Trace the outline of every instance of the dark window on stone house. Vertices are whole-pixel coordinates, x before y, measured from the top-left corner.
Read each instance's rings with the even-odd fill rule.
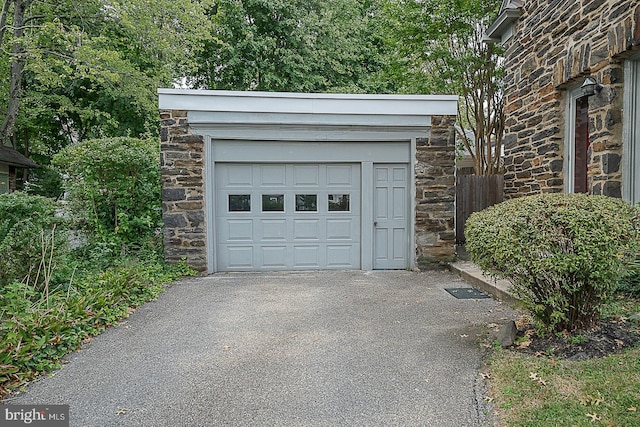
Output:
[[[588,99],[586,96],[576,99],[575,113],[576,111],[575,124],[575,158],[574,181],[574,193],[588,193],[588,152],[590,143],[589,138],[589,128]]]

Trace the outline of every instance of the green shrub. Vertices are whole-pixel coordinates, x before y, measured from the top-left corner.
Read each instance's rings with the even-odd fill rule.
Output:
[[[56,216],[57,205],[53,200],[40,196],[30,195],[20,192],[0,195],[0,287],[16,281],[22,281],[41,287],[46,283],[50,282],[56,270],[56,265],[60,263],[67,251],[67,243],[66,228],[64,219]]]
[[[137,248],[149,240],[153,240],[161,224],[161,191],[159,157],[159,146],[156,141],[120,137],[89,140],[69,146],[55,156],[53,162],[65,175],[65,187],[68,192],[69,208],[72,217],[77,225],[85,232],[89,242],[104,251],[116,256],[133,248]]]
[[[58,170],[49,166],[43,166],[30,172],[29,181],[25,185],[25,192],[32,194],[56,199],[61,196],[63,192],[62,185],[62,178]]]
[[[515,294],[531,312],[539,327],[545,332],[573,331],[592,327],[599,317],[602,304],[613,292],[631,246],[638,238],[638,209],[621,200],[600,196],[589,196],[581,194],[542,194],[507,201],[472,215],[466,224],[467,249],[473,261],[485,271],[510,280]]]
[[[619,281],[618,291],[631,295],[635,297],[640,297],[640,250],[636,248],[635,254],[630,257],[630,261],[626,264]]]

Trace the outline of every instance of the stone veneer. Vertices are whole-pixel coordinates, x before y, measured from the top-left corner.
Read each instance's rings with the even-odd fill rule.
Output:
[[[416,196],[415,205],[415,226],[416,260],[418,267],[427,268],[435,264],[440,264],[451,261],[455,255],[455,150],[455,136],[454,127],[456,120],[456,116],[433,116],[430,134],[429,138],[418,138],[416,142],[415,177]]]
[[[204,199],[204,136],[190,134],[186,111],[171,110],[159,112],[162,122],[161,137],[162,204],[164,227],[164,254],[167,262],[174,263],[184,260],[193,268],[200,271],[207,271],[205,210]]]
[[[534,0],[523,2],[522,13],[514,28],[514,35],[504,44],[506,51],[505,111],[507,119],[505,129],[505,197],[510,198],[542,192],[562,192],[564,183],[563,170],[566,90],[581,84],[586,75],[590,75],[603,85],[602,91],[589,98],[589,127],[591,147],[588,154],[588,170],[589,191],[593,194],[602,194],[617,197],[621,196],[622,116],[623,90],[623,60],[639,50],[640,38],[640,6],[637,1],[601,0],[578,0],[560,1]]]
[[[206,226],[204,176],[204,137],[190,133],[186,111],[164,110],[159,113],[162,121],[161,132],[161,156],[165,259],[172,263],[186,260],[187,264],[199,271],[207,271]],[[430,136],[416,140],[415,178],[416,194],[415,206],[416,262],[419,267],[426,268],[452,261],[455,255],[454,209],[455,191],[455,148],[454,132],[455,116],[433,116]]]

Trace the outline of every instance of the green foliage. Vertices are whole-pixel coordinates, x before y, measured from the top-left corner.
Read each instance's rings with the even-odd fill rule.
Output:
[[[497,43],[484,43],[483,36],[496,15],[501,4],[501,0],[385,0],[384,5],[385,41],[389,48],[388,65],[380,77],[393,82],[395,89],[402,93],[435,93],[459,95],[457,134],[459,146],[464,147],[474,162],[475,173],[479,175],[490,175],[502,172],[501,152],[504,122],[502,80],[503,82],[502,47]]]
[[[51,274],[66,253],[66,234],[65,225],[62,218],[56,217],[56,204],[51,200],[44,197],[31,195],[20,192],[0,195],[0,288],[14,281],[22,281],[41,287],[48,283],[52,278]]]
[[[581,194],[542,194],[507,201],[471,215],[466,225],[467,249],[472,258],[482,269],[512,282],[514,292],[531,312],[538,325],[546,332],[571,331],[591,327],[599,317],[603,304],[612,294],[632,243],[638,239],[639,217],[638,210],[622,200],[600,196],[589,196]]]
[[[56,368],[61,358],[70,351],[77,349],[84,340],[99,333],[105,328],[128,316],[134,308],[145,302],[156,298],[165,284],[193,272],[184,265],[170,266],[158,262],[127,261],[104,272],[91,272],[77,275],[74,281],[51,291],[47,297],[28,285],[16,282],[6,286],[0,296],[0,398],[12,388],[43,372]]]
[[[635,257],[626,265],[624,271],[620,277],[618,290],[624,293],[632,295],[636,297],[640,297],[640,253],[636,253]]]
[[[117,254],[119,250],[129,250],[153,238],[161,225],[159,149],[157,142],[123,137],[89,140],[67,147],[54,157],[54,164],[62,170],[66,177],[65,185],[69,194],[70,212],[76,222],[86,233],[91,243],[106,246]]]
[[[43,167],[32,170],[29,175],[29,181],[25,185],[25,191],[29,194],[38,195],[50,198],[56,199],[61,196],[63,192],[62,185],[62,178],[58,170],[49,166],[43,166]]]
[[[374,85],[372,76],[379,72],[383,64],[385,47],[381,40],[380,28],[376,23],[379,13],[378,2],[370,0],[332,0],[326,1],[288,0],[221,0],[212,4],[208,11],[215,32],[214,37],[205,41],[205,49],[201,52],[200,66],[191,76],[191,82],[196,86],[212,89],[278,91],[295,92],[356,92],[384,90],[387,82],[381,79]]]
[[[170,86],[195,66],[196,54],[201,50],[204,40],[212,37],[211,26],[202,6],[209,1],[183,0],[177,8],[170,0],[134,0],[105,2],[101,0],[59,0],[54,2],[32,2],[25,14],[29,29],[17,40],[11,32],[13,15],[9,9],[8,19],[0,62],[0,102],[5,110],[10,98],[18,96],[20,105],[14,136],[22,151],[49,158],[63,147],[73,142],[106,136],[130,136],[157,135],[157,88]],[[10,56],[11,46],[16,41],[21,43],[26,51],[21,92],[10,94],[8,88],[11,61],[17,56]]]

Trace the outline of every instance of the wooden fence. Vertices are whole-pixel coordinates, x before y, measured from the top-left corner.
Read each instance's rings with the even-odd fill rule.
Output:
[[[504,200],[504,174],[483,176],[467,174],[458,174],[456,177],[456,244],[465,244],[464,228],[468,217],[474,212],[480,211]]]

